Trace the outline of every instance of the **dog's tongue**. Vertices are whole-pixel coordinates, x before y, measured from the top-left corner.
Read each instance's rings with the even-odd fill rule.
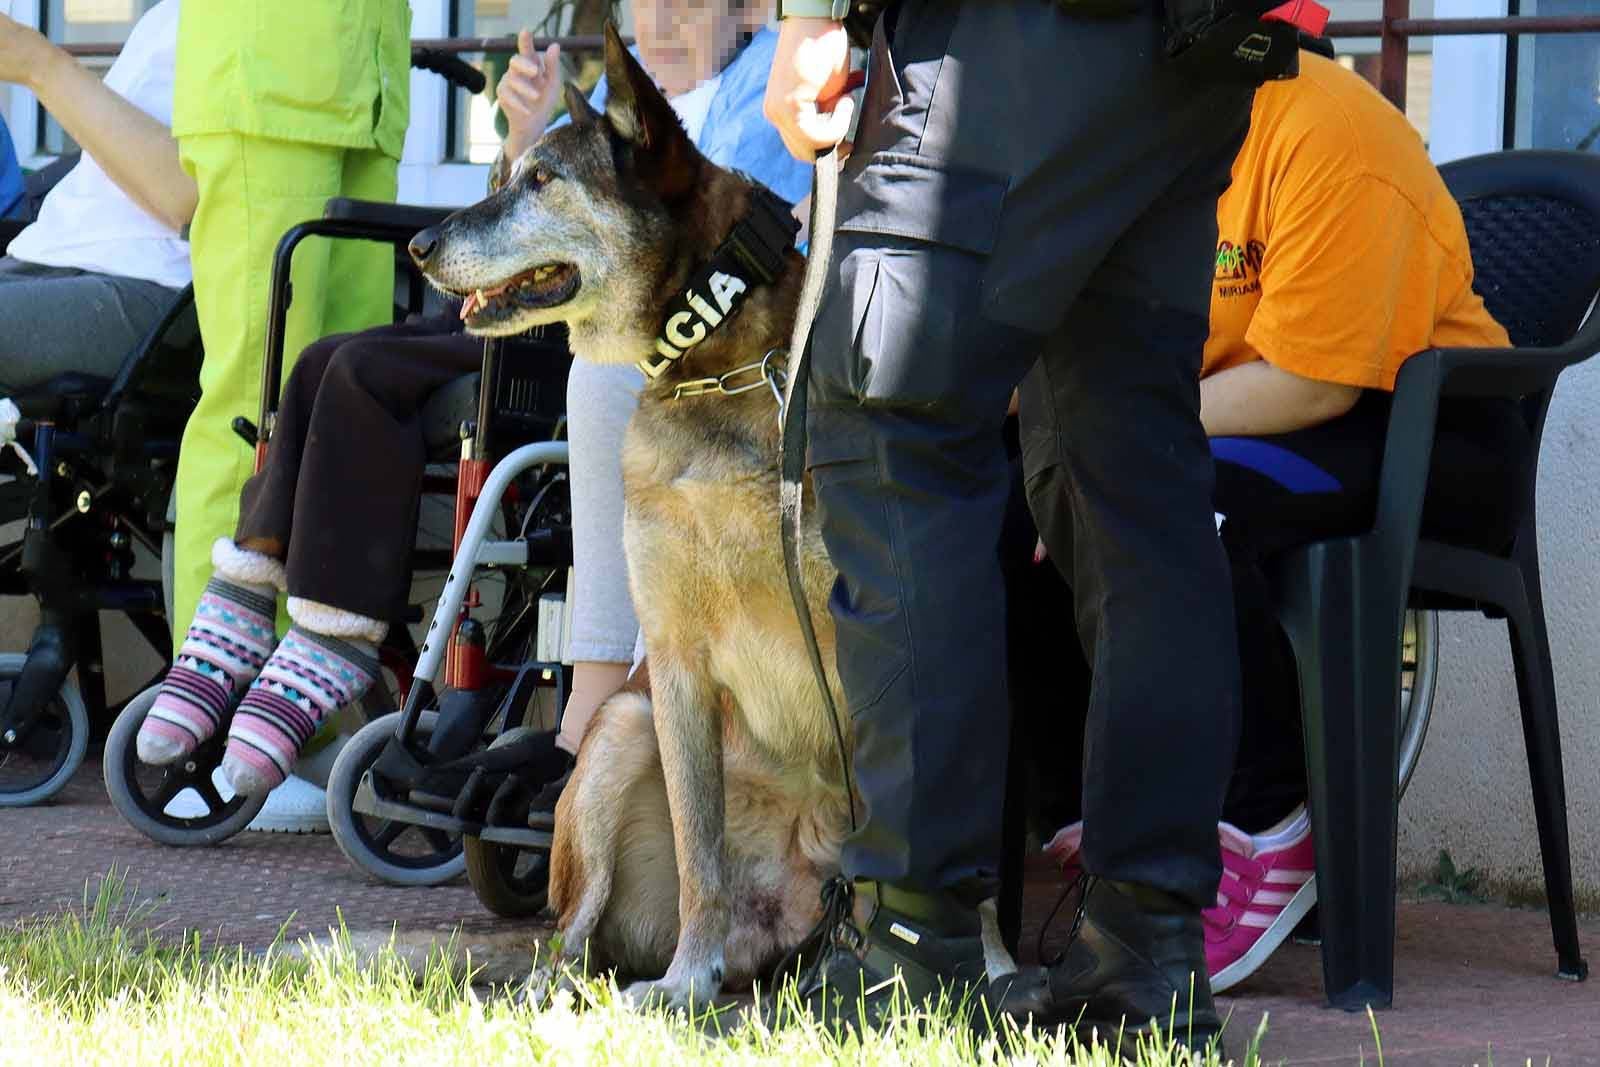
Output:
[[[490,299],[503,293],[510,289],[512,283],[508,282],[486,289],[478,288],[468,296],[461,309],[460,316],[462,322],[475,311],[486,307]]]

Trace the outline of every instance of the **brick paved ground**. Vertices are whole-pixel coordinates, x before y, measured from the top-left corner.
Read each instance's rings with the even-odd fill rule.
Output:
[[[325,931],[341,914],[348,929],[384,937],[394,924],[416,938],[460,927],[480,957],[499,946],[511,969],[542,930],[536,923],[509,924],[486,915],[465,884],[433,889],[401,889],[375,884],[347,863],[329,837],[302,838],[249,834],[211,850],[173,850],[150,842],[122,824],[106,800],[95,767],[88,766],[55,804],[33,809],[0,811],[0,923],[59,911],[81,901],[85,885],[114,866],[126,870],[142,898],[159,900],[149,920],[171,930],[195,929],[255,948],[269,943],[281,926],[291,938]],[[1400,909],[1397,1009],[1379,1015],[1386,1063],[1407,1065],[1513,1063],[1600,1064],[1600,981],[1577,985],[1555,981],[1546,917],[1540,912],[1408,902]],[[1365,1017],[1322,1009],[1317,951],[1287,944],[1266,967],[1225,1001],[1235,1050],[1264,1014],[1271,1015],[1266,1058],[1299,1064],[1375,1062],[1371,1031]],[[1030,883],[1028,946],[1056,893],[1042,867]],[[1586,920],[1583,931],[1590,957],[1600,962],[1600,921]]]

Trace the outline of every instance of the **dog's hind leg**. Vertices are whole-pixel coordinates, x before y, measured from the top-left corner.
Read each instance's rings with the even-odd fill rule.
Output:
[[[650,701],[642,692],[623,692],[611,698],[599,709],[582,742],[575,767],[557,805],[555,840],[551,855],[550,900],[561,937],[561,950],[551,961],[554,968],[584,971],[613,964],[615,960],[594,958],[602,943],[596,936],[611,904],[619,851],[635,784],[658,776],[658,764]]]
[[[626,994],[637,1003],[649,1002],[669,1008],[688,1008],[693,1002],[708,1006],[721,990],[725,975],[725,952],[730,920],[724,865],[725,801],[721,709],[716,706],[712,683],[691,665],[652,646],[651,677],[656,733],[666,785],[679,879],[679,937],[670,965],[662,979],[630,985]]]

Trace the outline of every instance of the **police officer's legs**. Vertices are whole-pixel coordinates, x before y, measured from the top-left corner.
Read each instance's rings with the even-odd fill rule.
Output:
[[[856,731],[855,764],[866,824],[844,847],[843,867],[872,897],[865,949],[831,970],[841,986],[901,967],[913,992],[973,973],[977,952],[971,902],[990,889],[996,864],[1007,716],[997,544],[1007,479],[1000,427],[1008,391],[1041,348],[1095,339],[1110,363],[1104,332],[1061,327],[1064,313],[1092,278],[1140,316],[1166,303],[1204,317],[1216,202],[1249,105],[1243,94],[1217,96],[1177,82],[1159,63],[1155,21],[1142,17],[1111,23],[1069,20],[1047,5],[909,0],[899,10],[892,59],[880,40],[850,178],[841,195],[838,271],[813,333],[812,466],[825,540],[840,574],[833,605],[839,640],[839,666]],[[1091,554],[1099,583],[1084,609],[1119,628],[1091,627],[1108,656],[1098,702],[1121,727],[1103,762],[1090,758],[1089,774],[1121,780],[1142,776],[1146,754],[1123,740],[1194,715],[1154,751],[1192,767],[1173,788],[1220,794],[1229,754],[1182,747],[1200,732],[1212,748],[1232,745],[1229,588],[1209,520],[1209,460],[1194,408],[1202,333],[1183,338],[1188,384],[1172,356],[1130,341],[1117,354],[1138,367],[1101,387],[1106,419],[1143,419],[1146,410],[1115,411],[1124,400],[1145,400],[1156,414],[1126,468],[1127,484],[1106,495],[1107,535]],[[1108,877],[1138,882],[1113,901],[1138,924],[1147,913],[1180,912],[1185,938],[1216,878],[1215,814],[1204,801],[1157,834],[1138,815],[1121,831],[1109,826],[1096,848]],[[1184,224],[1159,263],[1117,253],[1157,208]],[[1141,677],[1176,648],[1196,649],[1214,663],[1175,695]],[[1088,461],[1099,478],[1119,477],[1116,449],[1099,447]],[[1203,156],[1202,195],[1173,198],[1172,187],[1196,174]],[[1183,621],[1144,619],[1176,602],[1192,610]],[[1148,564],[1119,550],[1117,539],[1163,557]],[[1177,265],[1176,291],[1163,279]]]

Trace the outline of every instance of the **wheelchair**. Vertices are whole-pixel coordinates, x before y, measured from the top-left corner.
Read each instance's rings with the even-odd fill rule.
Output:
[[[554,618],[557,634],[572,553],[563,433],[567,355],[563,331],[551,329],[508,343],[486,344],[482,370],[438,391],[421,413],[431,463],[423,482],[424,501],[455,496],[450,549],[420,543],[413,555],[414,594],[420,577],[446,570],[459,544],[488,542],[476,557],[499,577],[498,597],[473,586],[471,568],[451,572],[420,653],[410,630],[421,614],[395,620],[379,657],[407,706],[402,714],[382,684],[374,687],[361,710],[369,721],[340,751],[327,780],[329,813],[335,840],[358,866],[381,880],[403,885],[434,885],[458,877],[466,865],[459,825],[439,825],[458,799],[440,792],[467,780],[453,765],[503,737],[526,737],[542,690],[557,709],[564,701],[569,672],[557,653],[535,657],[541,617]],[[225,728],[178,765],[144,765],[135,752],[137,732],[159,689],[153,685],[125,705],[106,740],[103,764],[107,792],[124,820],[155,840],[180,847],[217,844],[246,827],[266,799],[232,796],[219,770],[226,734]],[[394,246],[408,285],[404,309],[421,310],[426,292],[402,251],[413,234],[443,216],[441,210],[334,199],[322,218],[297,225],[282,238],[275,255],[262,386],[263,403],[256,423],[236,419],[234,430],[263,463],[275,420],[283,364],[284,328],[292,295],[288,280],[295,247],[309,237],[378,241]],[[492,456],[516,444],[539,439],[528,462],[498,482],[489,470]],[[406,753],[414,775],[368,773],[391,748]],[[492,599],[498,608],[486,622],[472,615]],[[472,528],[475,503],[486,517]],[[357,804],[362,789],[375,799]],[[480,503],[486,483],[494,491]]]
[[[0,530],[22,526],[13,542],[0,535],[0,596],[33,596],[41,613],[25,654],[0,655],[0,807],[32,805],[52,797],[63,788],[84,760],[92,732],[119,708],[107,706],[99,612],[122,613],[165,663],[171,655],[164,577],[139,564],[136,547],[157,560],[170,557],[169,502],[183,426],[198,396],[198,372],[202,354],[191,289],[182,291],[142,345],[129,354],[114,379],[68,373],[12,398],[22,413],[16,439],[28,450],[33,469],[15,453],[0,462]]]
[[[93,733],[128,704],[107,707],[99,612],[123,613],[165,664],[171,657],[170,625],[171,492],[183,428],[198,397],[198,370],[203,356],[191,288],[184,289],[144,341],[128,354],[114,379],[67,373],[13,398],[22,418],[14,433],[28,460],[8,449],[0,454],[0,596],[31,596],[39,603],[40,621],[24,654],[0,654],[0,808],[44,802],[64,788],[84,759]],[[484,75],[455,57],[427,49],[415,49],[411,63],[475,94],[484,88]],[[32,193],[39,197],[76,162],[64,158],[29,179]],[[0,220],[0,253],[27,221]],[[242,806],[217,800],[240,829]],[[162,562],[159,575],[150,573],[137,549]],[[205,801],[213,783],[195,780],[196,790]]]

